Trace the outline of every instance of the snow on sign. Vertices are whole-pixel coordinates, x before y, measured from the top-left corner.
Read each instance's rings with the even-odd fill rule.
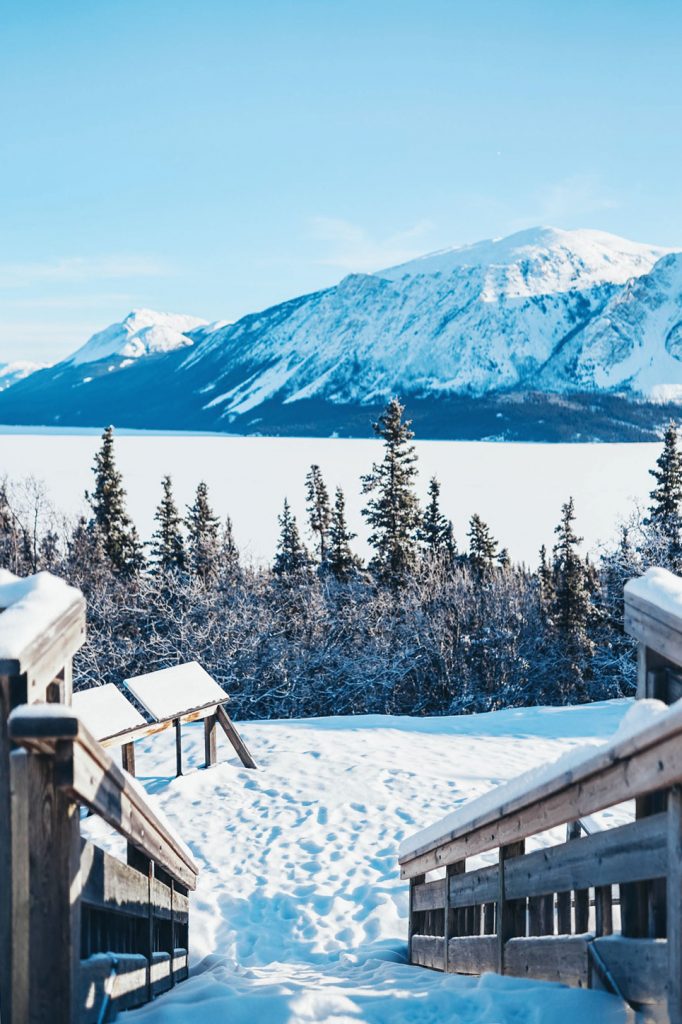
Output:
[[[72,706],[86,727],[98,741],[106,739],[139,727],[146,725],[144,718],[112,682],[73,694]]]
[[[161,721],[182,716],[191,711],[227,701],[228,696],[210,675],[195,661],[146,674],[125,680],[125,685],[156,721]]]

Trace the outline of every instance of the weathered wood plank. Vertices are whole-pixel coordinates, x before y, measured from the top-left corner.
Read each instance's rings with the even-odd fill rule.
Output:
[[[80,939],[80,831],[77,805],[66,792],[56,785],[56,766],[53,758],[31,755],[26,760],[26,790],[30,812],[24,850],[17,850],[18,855],[29,862],[29,970],[19,968],[14,976],[15,990],[20,978],[28,981],[28,997],[21,996],[21,1002],[28,1005],[28,1024],[49,1024],[56,1021],[69,1022],[76,1019],[79,997]]]
[[[445,904],[445,879],[441,879],[428,882],[415,886],[413,906],[414,910],[418,912],[434,909],[442,909]]]
[[[511,938],[505,945],[505,973],[513,976],[558,982],[576,987],[587,987],[589,983],[588,940],[583,936],[542,936],[534,938]]]
[[[135,751],[133,742],[129,742],[122,745],[121,751],[122,769],[134,777],[136,772],[135,765]]]
[[[537,850],[508,864],[506,883],[509,896],[541,896],[548,893],[628,882],[638,882],[646,879],[665,878],[668,865],[665,814],[656,814],[617,828],[609,828],[593,835]]]
[[[424,884],[425,876],[416,875],[410,879],[409,888],[409,910],[408,933],[408,962],[412,964],[413,944],[413,940],[418,931],[418,920],[417,916],[418,912],[415,907],[415,895],[417,888]]]
[[[88,841],[83,846],[81,853],[82,903],[98,910],[113,911],[136,917],[146,918],[148,914],[149,886],[147,876],[136,869],[124,863]]]
[[[415,934],[412,938],[411,947],[411,963],[417,965],[443,971],[444,967],[444,950],[442,937],[436,936],[427,936]]]
[[[450,882],[450,905],[454,907],[464,907],[482,903],[495,902],[498,897],[498,865],[492,865],[453,876]]]
[[[29,969],[30,931],[30,898],[29,861],[27,854],[29,847],[29,816],[28,755],[25,750],[12,751],[9,762],[11,790],[11,805],[7,824],[11,833],[12,864],[9,877],[7,906],[11,913],[10,936],[6,950],[8,962],[11,972],[7,979],[6,998],[0,1002],[0,1019],[19,1024],[29,1020],[29,1005],[30,983]]]
[[[152,995],[155,997],[168,990],[172,985],[172,973],[171,957],[169,952],[160,952],[158,951],[153,953],[152,957],[151,972],[151,981]]]
[[[109,1005],[103,1020],[112,1021],[117,1013],[143,1004],[147,998],[147,959],[139,954],[106,954],[96,954],[80,963],[80,1005],[79,1024],[99,1024],[104,1001]]]
[[[521,841],[500,847],[499,853],[497,915],[497,969],[500,974],[505,974],[506,952],[508,940],[515,936],[525,934],[525,901],[513,900],[509,899],[506,886],[506,876],[507,868],[513,859],[524,856],[525,842]]]
[[[668,970],[668,950],[666,940],[654,939],[630,939],[615,935],[595,938],[593,945],[598,957],[606,966],[616,983],[624,998],[631,1002],[642,1004],[660,1003],[665,1001]]]
[[[214,714],[204,718],[204,738],[205,760],[205,767],[213,766],[217,761],[217,716]]]
[[[173,949],[173,975],[174,983],[178,983],[184,980],[188,977],[188,955],[187,950],[180,948]]]
[[[257,769],[257,765],[232,720],[223,705],[217,705],[216,710],[217,720],[244,766],[249,769]]]
[[[493,935],[477,936],[457,937],[450,939],[448,947],[448,966],[451,973],[471,975],[476,975],[497,970],[498,956],[497,937]]]
[[[674,785],[668,796],[668,835],[669,867],[667,882],[667,925],[668,971],[669,986],[668,993],[668,1010],[671,1024],[682,1024],[682,788]]]

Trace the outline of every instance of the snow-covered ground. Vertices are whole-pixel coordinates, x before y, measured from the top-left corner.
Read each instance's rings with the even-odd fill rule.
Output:
[[[582,1024],[614,1024],[628,1019],[620,1001],[609,995],[490,975],[479,979],[450,976],[406,965],[407,885],[399,879],[397,852],[403,838],[491,787],[578,747],[600,743],[615,731],[631,702],[616,701],[578,707],[517,709],[469,717],[417,719],[378,716],[253,723],[240,727],[260,767],[256,772],[244,770],[232,759],[206,771],[189,771],[202,762],[202,727],[187,727],[185,749],[188,775],[176,780],[174,738],[165,732],[137,746],[138,775],[187,843],[200,867],[199,885],[191,904],[191,979],[128,1018],[141,1024],[294,1024],[298,1022],[392,1024],[547,1024],[580,1018]],[[231,749],[221,737],[221,756],[230,758]],[[100,823],[90,819],[95,834],[104,833]]]
[[[464,548],[469,517],[478,511],[514,558],[535,566],[540,545],[552,546],[562,503],[574,495],[578,517],[577,528],[585,537],[587,550],[614,536],[618,521],[630,512],[635,500],[645,504],[653,482],[648,473],[661,447],[657,444],[534,444],[470,442],[419,442],[420,490],[425,498],[429,478],[435,474],[441,480],[443,509],[453,520],[459,545]],[[181,506],[191,501],[198,481],[206,480],[216,511],[232,517],[238,544],[247,557],[268,561],[274,552],[278,531],[277,517],[286,495],[300,519],[305,516],[304,477],[312,462],[320,465],[331,491],[337,484],[345,489],[350,523],[358,534],[357,550],[366,555],[366,529],[359,513],[363,503],[359,479],[381,455],[380,445],[373,440],[269,438],[207,435],[123,433],[116,438],[117,455],[129,494],[130,510],[144,538],[150,537],[163,474],[171,472]],[[45,481],[57,506],[71,514],[83,506],[83,491],[92,486],[91,464],[100,439],[96,431],[57,431],[27,432],[26,428],[0,428],[0,474],[16,478],[31,474]]]

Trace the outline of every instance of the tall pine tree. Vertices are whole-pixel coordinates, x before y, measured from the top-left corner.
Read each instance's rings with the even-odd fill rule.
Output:
[[[552,613],[552,620],[561,638],[561,645],[558,651],[557,674],[564,696],[581,699],[587,696],[585,685],[590,673],[589,663],[593,650],[593,645],[588,633],[588,627],[593,611],[590,592],[591,586],[590,573],[578,550],[582,540],[574,531],[575,513],[573,497],[562,506],[560,522],[555,529],[558,538],[553,550],[553,583],[554,595]]]
[[[172,481],[170,476],[166,475],[162,481],[162,499],[155,513],[154,518],[158,525],[152,536],[151,548],[152,560],[158,571],[165,573],[182,571],[185,567],[186,562],[185,549],[181,526],[182,521],[172,491]]]
[[[315,540],[315,553],[321,566],[325,564],[329,543],[329,532],[332,514],[328,491],[319,466],[313,463],[306,477],[306,495],[309,526]]]
[[[104,551],[115,571],[124,574],[134,573],[143,567],[144,562],[142,548],[136,529],[126,510],[126,493],[123,486],[121,474],[116,467],[114,453],[114,428],[110,426],[103,432],[101,449],[96,453],[93,468],[95,479],[95,489],[91,494],[85,492],[93,513],[93,523],[97,528]]]
[[[185,522],[188,538],[188,565],[193,574],[207,584],[218,572],[220,522],[209,504],[207,484],[202,481],[197,488],[194,503],[188,507]]]
[[[649,471],[656,481],[656,486],[650,494],[651,502],[648,518],[644,521],[646,525],[655,527],[666,541],[673,564],[677,563],[682,553],[682,453],[680,449],[677,428],[672,420],[665,429],[663,449],[656,462],[656,468]]]
[[[274,573],[280,577],[289,577],[303,572],[309,567],[309,557],[305,547],[301,540],[296,519],[291,509],[288,501],[285,497],[282,514],[278,518],[280,533],[273,568]]]
[[[345,508],[345,498],[341,488],[337,488],[331,518],[329,534],[329,549],[327,561],[327,566],[330,572],[340,581],[347,581],[359,569],[359,560],[353,553],[349,543],[355,538],[356,534],[349,530],[346,519]]]
[[[426,554],[433,557],[446,555],[450,559],[454,558],[456,551],[452,524],[441,511],[440,502],[440,483],[434,475],[429,482],[429,499],[425,509],[422,525],[419,534]]]
[[[477,574],[482,575],[493,569],[498,553],[498,543],[493,537],[488,526],[477,513],[471,517],[468,534],[469,546],[468,561],[472,568]]]
[[[382,462],[374,464],[370,473],[362,477],[363,493],[372,495],[362,513],[371,530],[369,542],[376,552],[370,566],[384,582],[394,584],[402,581],[415,564],[418,548],[418,541],[422,518],[414,487],[417,474],[417,455],[411,441],[414,436],[410,420],[403,421],[404,408],[397,398],[393,398],[373,428],[375,433],[384,442],[384,457]]]

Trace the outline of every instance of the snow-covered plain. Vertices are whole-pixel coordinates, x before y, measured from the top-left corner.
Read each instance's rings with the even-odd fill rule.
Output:
[[[470,516],[478,511],[514,559],[535,565],[540,544],[551,547],[561,505],[571,495],[575,497],[578,531],[585,536],[587,551],[615,535],[618,521],[629,514],[635,501],[646,503],[653,482],[648,473],[660,450],[659,444],[536,444],[447,442],[417,442],[422,497],[433,473],[441,480],[443,509],[453,520],[459,547],[466,546],[465,534]],[[233,517],[236,540],[247,559],[270,560],[278,535],[277,517],[285,495],[302,522],[305,515],[304,477],[312,462],[320,465],[331,490],[339,484],[346,493],[349,521],[358,534],[357,550],[367,555],[360,478],[381,455],[380,443],[372,440],[250,437],[127,432],[116,436],[117,457],[128,490],[130,510],[144,539],[152,535],[154,510],[160,497],[160,479],[166,473],[172,474],[179,504],[190,503],[198,481],[206,480],[216,512]],[[44,480],[57,507],[71,515],[83,507],[83,492],[92,485],[91,464],[100,439],[97,431],[29,431],[25,428],[0,428],[0,475],[18,479],[30,474]]]
[[[334,1024],[436,1024],[548,1024],[580,1017],[581,1024],[615,1024],[629,1019],[621,1002],[612,995],[490,975],[479,979],[443,975],[406,964],[408,886],[398,878],[397,851],[402,839],[495,785],[583,745],[593,747],[616,731],[631,702],[617,701],[577,707],[517,709],[460,718],[395,718],[382,716],[251,723],[240,726],[260,769],[247,772],[233,758],[207,771],[189,771],[202,763],[203,747],[201,726],[186,728],[185,760],[189,774],[174,780],[174,737],[164,733],[137,745],[138,776],[189,846],[200,868],[199,886],[191,901],[191,979],[148,1006],[130,1014],[131,1024],[224,1024],[296,1024],[301,1021]],[[106,829],[95,818],[88,825],[106,843]],[[230,758],[230,748],[221,737],[219,756]]]

